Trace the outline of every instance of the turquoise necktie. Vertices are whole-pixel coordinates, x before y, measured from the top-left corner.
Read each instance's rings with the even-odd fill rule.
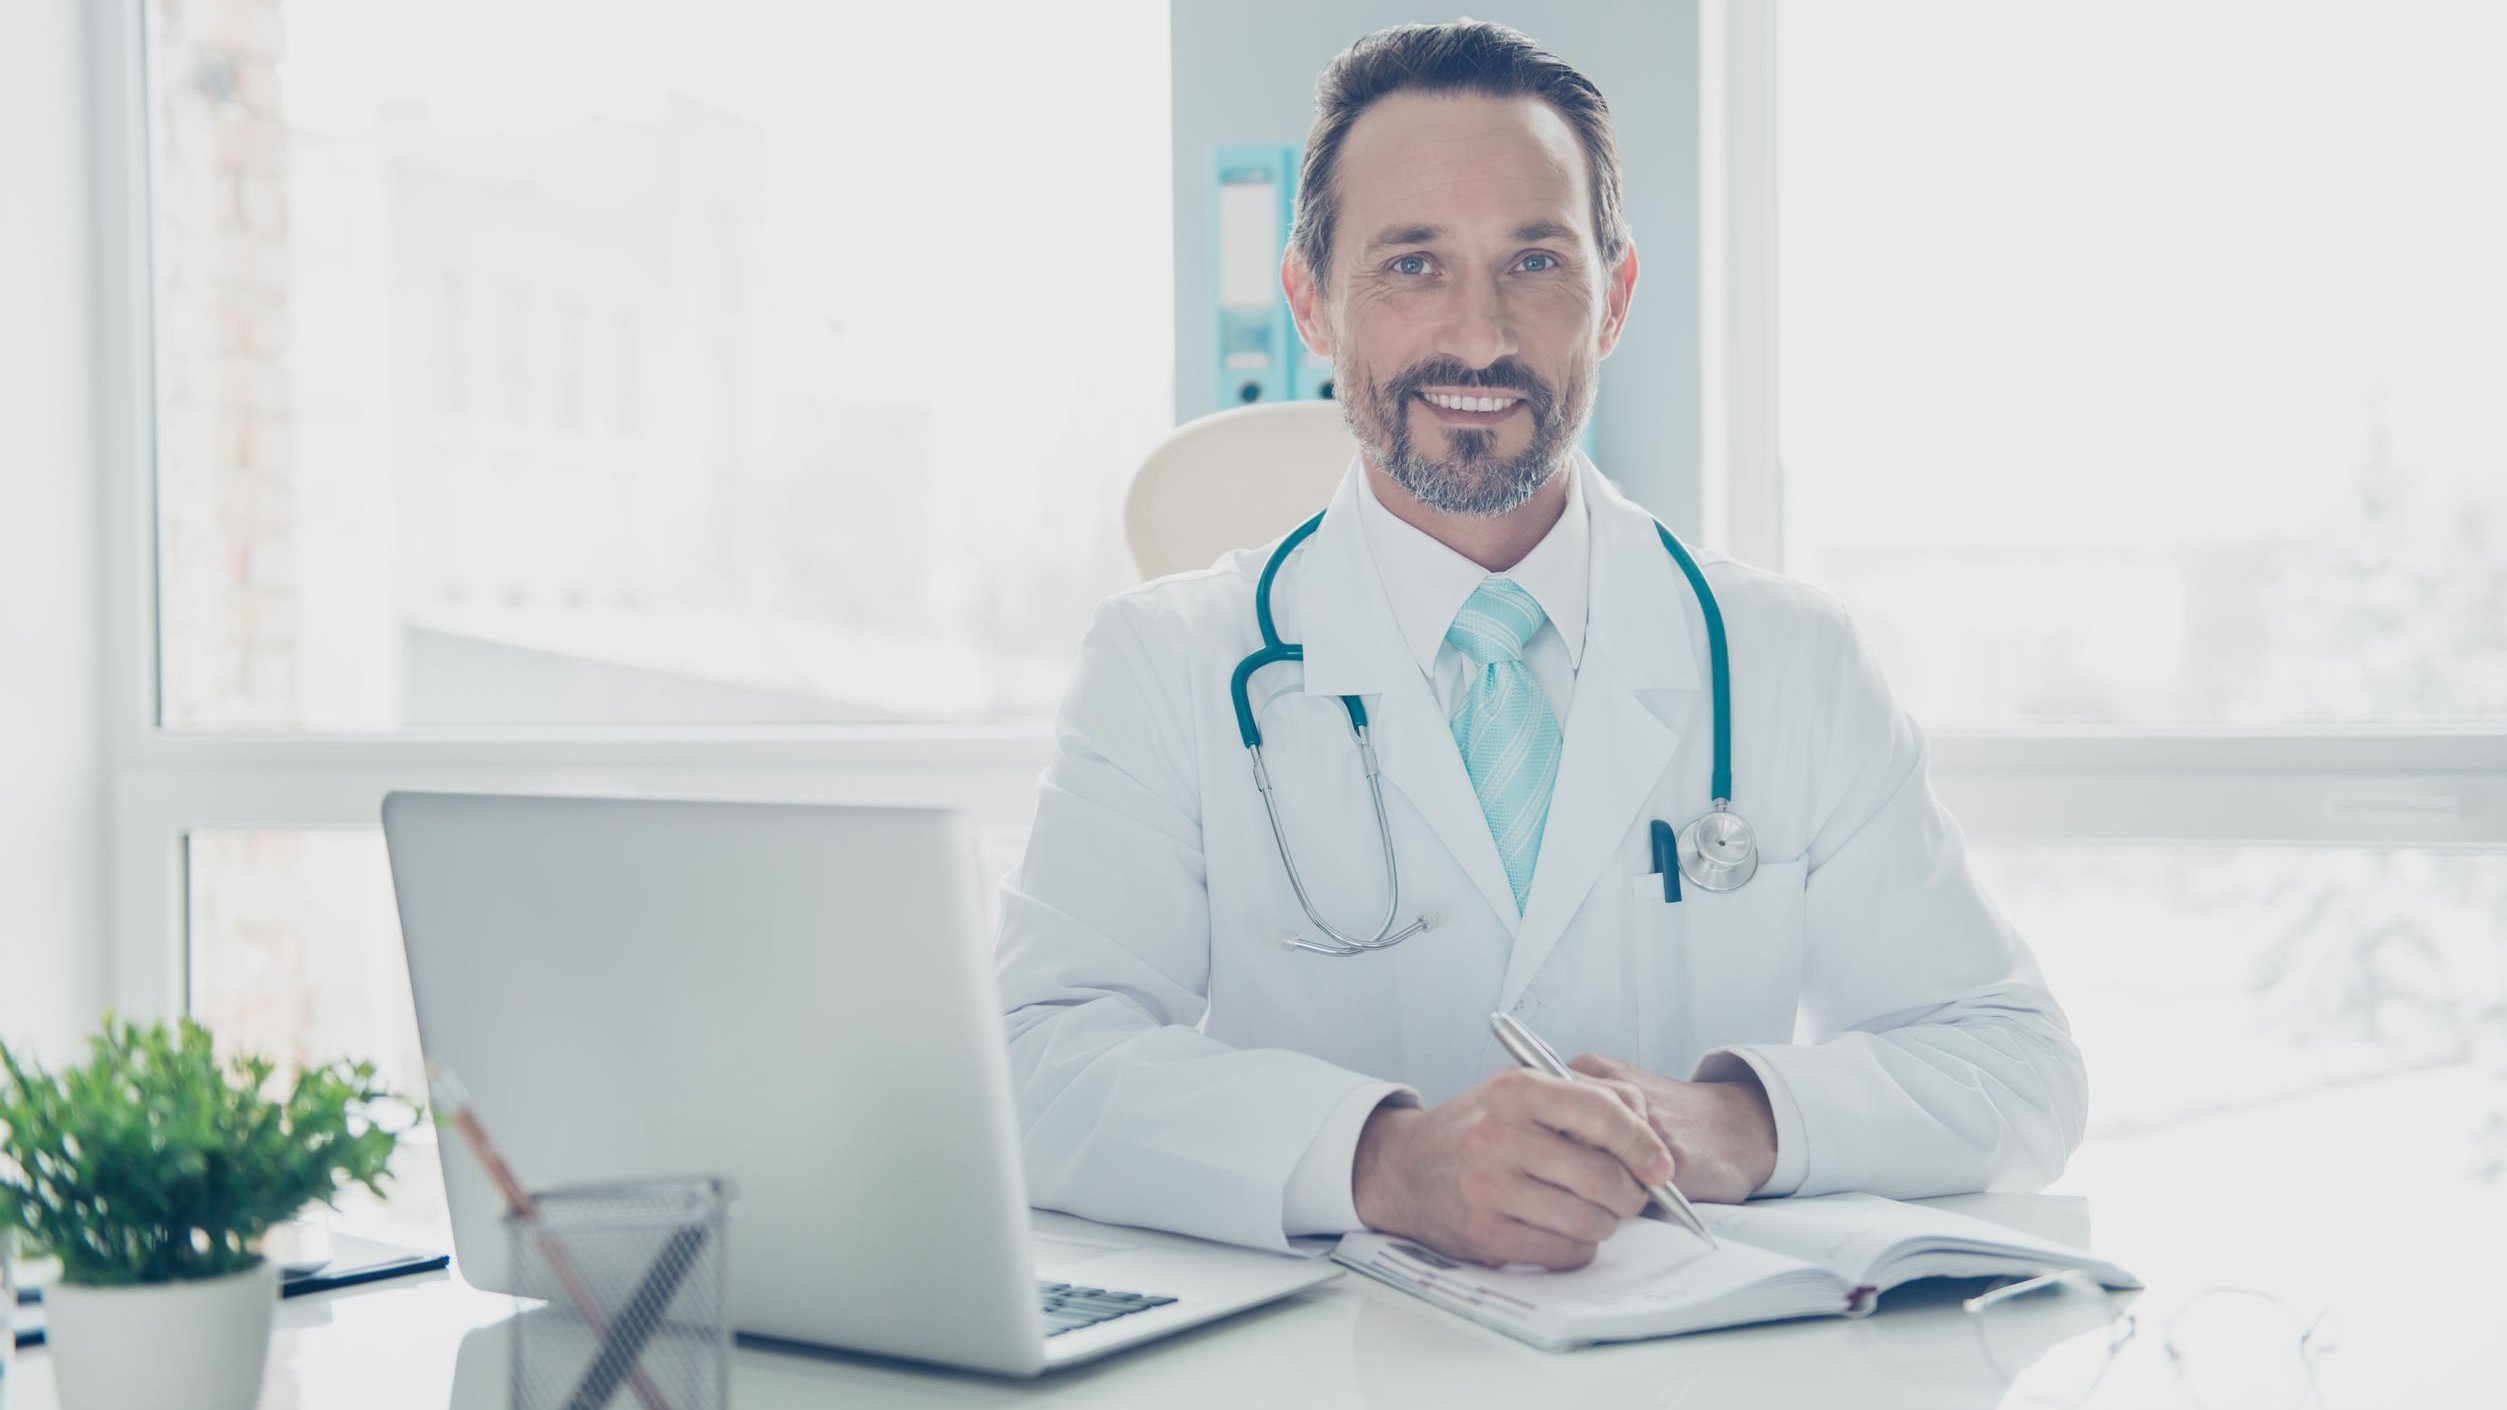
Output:
[[[1530,593],[1507,578],[1491,575],[1473,592],[1446,633],[1446,640],[1478,667],[1478,676],[1450,725],[1521,913],[1533,875],[1561,753],[1561,729],[1521,652],[1546,616]]]

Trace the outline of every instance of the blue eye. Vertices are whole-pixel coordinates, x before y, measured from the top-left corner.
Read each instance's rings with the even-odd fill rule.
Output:
[[[1407,274],[1425,273],[1425,257],[1414,254],[1397,258],[1391,267],[1397,272]],[[1415,269],[1407,268],[1414,265],[1419,267]]]
[[[1543,272],[1548,269],[1556,267],[1558,262],[1555,257],[1545,253],[1536,252],[1525,257],[1524,265],[1534,272]],[[1536,267],[1532,267],[1535,261],[1546,262]]]

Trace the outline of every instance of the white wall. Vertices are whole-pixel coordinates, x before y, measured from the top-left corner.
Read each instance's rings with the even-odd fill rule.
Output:
[[[1696,0],[1506,0],[1469,6],[1471,17],[1503,23],[1522,31],[1593,79],[1611,108],[1621,151],[1625,206],[1641,256],[1640,284],[1628,332],[1603,368],[1595,459],[1604,471],[1693,542],[1700,532],[1699,145],[1699,32]],[[1210,366],[1214,326],[1210,236],[1211,148],[1232,143],[1302,144],[1314,114],[1314,81],[1331,58],[1364,33],[1399,23],[1443,21],[1456,14],[1403,0],[1275,0],[1262,4],[1213,4],[1203,0],[1172,0],[1175,257],[1178,421],[1216,411]]]
[[[14,0],[0,7],[0,1037],[58,1062],[93,1024],[102,1002],[105,918],[98,636],[97,481],[92,424],[88,164],[90,146],[85,15],[83,0]]]

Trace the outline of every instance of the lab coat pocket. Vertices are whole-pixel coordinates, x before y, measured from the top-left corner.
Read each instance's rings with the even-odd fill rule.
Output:
[[[1738,890],[1716,894],[1685,885],[1681,901],[1665,902],[1660,874],[1637,876],[1630,895],[1627,931],[1630,981],[1637,990],[1638,1065],[1667,1076],[1685,1077],[1701,1054],[1730,1044],[1791,1042],[1801,988],[1806,859],[1762,863],[1752,879]]]

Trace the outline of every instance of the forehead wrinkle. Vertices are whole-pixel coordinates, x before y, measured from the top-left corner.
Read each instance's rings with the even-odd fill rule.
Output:
[[[1543,161],[1544,171],[1495,171],[1460,154],[1408,164],[1375,186],[1375,192],[1388,204],[1445,194],[1465,185],[1486,186],[1501,198],[1519,199],[1527,205],[1541,205],[1555,194],[1558,207],[1543,207],[1542,218],[1565,219],[1579,203],[1573,171],[1563,170],[1553,161]],[[1396,216],[1373,222],[1376,226],[1450,224],[1443,220],[1425,217],[1410,219]],[[1530,222],[1532,215],[1524,214],[1505,220],[1509,227]],[[1565,191],[1556,190],[1563,176]]]
[[[1494,244],[1514,244],[1526,238],[1518,233],[1526,227],[1546,224],[1562,227],[1573,239],[1590,239],[1589,220],[1571,197],[1557,205],[1548,204],[1548,185],[1525,179],[1514,184],[1534,188],[1509,195],[1493,192],[1479,199],[1449,194],[1457,179],[1424,182],[1399,193],[1386,193],[1387,214],[1357,227],[1368,232],[1361,248],[1372,249],[1386,244],[1418,242],[1384,240],[1382,236],[1405,234],[1417,228],[1434,228],[1436,241],[1459,243],[1482,241]],[[1447,213],[1459,205],[1459,214]]]
[[[1564,121],[1546,110],[1533,128],[1493,121],[1468,132],[1436,131],[1422,132],[1393,148],[1394,131],[1379,127],[1351,144],[1361,165],[1370,155],[1392,169],[1380,173],[1366,191],[1346,189],[1345,196],[1355,226],[1374,233],[1414,226],[1443,226],[1451,233],[1462,223],[1437,210],[1411,209],[1418,204],[1471,207],[1482,203],[1456,190],[1466,184],[1486,188],[1486,199],[1518,204],[1508,215],[1487,217],[1508,231],[1541,218],[1565,225],[1590,240],[1588,177],[1581,145],[1567,132],[1567,152],[1559,148]],[[1494,171],[1481,147],[1494,132],[1502,141],[1505,169]]]
[[[1453,167],[1494,180],[1528,183],[1556,179],[1572,187],[1577,184],[1584,166],[1579,156],[1570,156],[1551,150],[1548,144],[1535,144],[1533,152],[1510,151],[1493,164],[1486,154],[1473,150],[1459,150],[1469,145],[1467,138],[1431,138],[1413,146],[1412,152],[1394,165],[1394,174],[1431,179]],[[1444,149],[1421,152],[1419,148]]]

